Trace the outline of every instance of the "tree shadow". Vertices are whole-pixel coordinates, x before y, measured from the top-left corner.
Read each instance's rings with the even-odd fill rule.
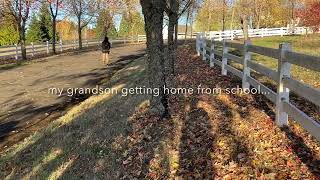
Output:
[[[122,97],[121,94],[108,94],[100,96],[92,97],[74,109],[70,111],[64,116],[50,125],[44,130],[31,137],[14,149],[8,154],[0,158],[1,177],[8,177],[14,179],[18,179],[30,177],[32,179],[62,178],[68,179],[77,177],[81,179],[102,178],[113,179],[119,177],[119,171],[122,167],[122,162],[118,161],[122,156],[125,150],[126,138],[132,131],[130,119],[143,102],[149,99],[145,96],[134,96],[130,98]],[[134,87],[139,83],[143,83],[147,82],[140,72],[145,70],[129,69],[125,72],[132,75],[130,79],[111,81],[105,86],[112,87],[121,85],[126,88]],[[156,123],[150,130],[152,133],[155,128],[159,128]],[[158,138],[157,134],[154,138]],[[123,171],[127,170],[123,167]]]
[[[179,173],[178,174],[184,178],[199,179],[214,179],[214,174],[215,174],[211,157],[211,155],[213,148],[214,137],[212,133],[212,127],[210,123],[210,119],[207,112],[202,108],[198,108],[198,99],[195,97],[191,97],[189,104],[190,104],[190,110],[183,119],[182,125],[179,151],[180,157],[179,161],[180,163]]]
[[[20,141],[26,137],[43,128],[66,112],[71,108],[89,98],[93,94],[83,94],[75,93],[70,96],[68,96],[65,91],[62,96],[54,98],[58,102],[41,106],[38,106],[36,100],[32,100],[25,102],[19,101],[19,96],[15,96],[10,99],[9,102],[17,102],[7,107],[9,113],[0,115],[0,148],[2,152],[4,147],[8,147]],[[32,85],[33,86],[40,82],[57,81],[66,79],[75,80],[82,77],[88,79],[79,87],[94,87],[97,85],[105,84],[120,70],[138,58],[144,56],[143,52],[136,55],[121,56],[117,61],[110,63],[110,65],[97,70],[93,70],[90,72],[82,74],[77,74],[73,76],[57,76],[39,80],[34,82]],[[49,89],[45,88],[40,91],[46,92]],[[10,122],[10,126],[6,125]],[[16,123],[11,123],[11,121]]]
[[[288,148],[291,149],[294,154],[298,157],[300,161],[307,165],[308,168],[311,173],[316,176],[320,176],[320,160],[316,158],[313,151],[308,146],[304,141],[306,141],[299,135],[290,129],[293,127],[285,127],[281,129],[285,134],[289,142]],[[264,112],[267,115],[274,121],[275,119],[274,104],[263,95],[259,94],[244,96],[240,96],[236,94],[231,94],[230,96],[233,103],[237,104],[239,107],[237,110],[243,119],[250,116],[250,106]],[[294,93],[290,93],[290,98],[291,98],[290,102],[296,105],[301,109],[307,111],[307,114],[312,116],[317,111],[314,106],[308,102],[299,98]],[[231,79],[232,86],[240,85],[242,82],[235,77]],[[270,83],[264,82],[265,85],[270,88],[274,91],[276,91],[274,85]]]

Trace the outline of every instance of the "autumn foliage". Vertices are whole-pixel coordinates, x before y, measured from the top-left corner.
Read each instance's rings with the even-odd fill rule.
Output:
[[[319,30],[320,26],[320,1],[316,1],[312,3],[306,6],[308,7],[306,8],[299,13],[301,18],[302,18],[306,26],[310,26],[314,28],[315,30]]]

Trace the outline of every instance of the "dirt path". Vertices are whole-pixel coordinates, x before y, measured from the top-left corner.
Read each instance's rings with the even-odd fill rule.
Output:
[[[51,121],[64,114],[66,110],[82,101],[88,97],[87,95],[83,96],[76,95],[69,97],[65,94],[62,96],[55,95],[48,93],[49,88],[62,88],[65,90],[69,88],[90,88],[94,87],[103,81],[107,81],[116,72],[127,64],[132,60],[136,59],[144,54],[145,45],[130,45],[132,46],[118,47],[113,49],[110,64],[107,68],[100,61],[100,52],[96,51],[83,53],[78,53],[71,55],[64,55],[56,57],[51,57],[39,62],[34,63],[13,68],[13,69],[0,71],[0,84],[1,88],[0,99],[0,149],[7,147],[19,141],[45,126]]]

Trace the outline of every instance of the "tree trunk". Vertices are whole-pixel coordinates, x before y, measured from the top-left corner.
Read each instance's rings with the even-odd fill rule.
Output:
[[[191,38],[192,40],[193,36],[193,28],[194,18],[193,13],[195,9],[195,4],[197,3],[193,0],[192,0],[191,4],[192,2],[192,7],[190,15],[190,23],[191,31],[190,29]]]
[[[178,4],[177,0],[170,0],[170,13],[168,14],[169,18],[168,33],[168,48],[166,68],[166,74],[174,74],[174,67],[176,56],[176,51],[177,45],[176,47],[177,39],[177,34],[178,28],[177,24],[178,18]]]
[[[188,25],[190,14],[191,9],[189,9],[187,15],[187,17],[185,25],[185,44],[187,41],[187,37],[188,29]]]
[[[152,96],[150,102],[150,106],[151,106],[150,110],[152,114],[164,116],[169,116],[168,107],[168,103],[166,95],[163,88],[166,84],[166,79],[164,71],[164,57],[163,34],[162,32],[163,28],[163,24],[164,10],[165,4],[163,0],[140,0],[145,21],[145,29],[147,37],[147,50],[148,54],[147,67],[150,88],[159,89],[159,96]]]
[[[247,16],[246,15],[242,15],[241,18],[241,23],[244,36],[244,40],[248,40],[249,39],[248,28],[248,23]]]
[[[52,22],[53,37],[52,38],[52,49],[54,54],[56,54],[56,19],[57,18],[53,17]]]
[[[230,26],[230,30],[233,30],[234,16],[235,12],[235,8],[233,6],[232,9],[232,13]]]
[[[82,32],[81,21],[81,17],[78,17],[78,41],[79,49],[82,49]]]
[[[168,34],[168,52],[167,63],[168,69],[165,71],[169,74],[174,74],[174,69],[175,51],[175,22],[176,22],[174,13],[171,13],[169,16]]]
[[[226,4],[225,0],[223,0],[223,8],[222,21],[222,31],[225,31],[225,10],[226,12],[225,8]]]
[[[21,52],[22,60],[26,60],[27,58],[26,50],[25,41],[26,40],[25,33],[25,23],[23,20],[20,24],[19,22],[19,39],[21,48]]]
[[[176,13],[174,20],[175,18],[175,32],[174,30],[175,34],[175,40],[174,44],[175,50],[177,49],[178,41],[178,30],[179,32],[178,25],[178,16]]]

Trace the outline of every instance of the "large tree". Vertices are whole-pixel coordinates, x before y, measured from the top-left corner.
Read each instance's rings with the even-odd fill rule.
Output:
[[[166,83],[166,77],[164,71],[164,57],[163,34],[162,32],[163,28],[163,24],[165,4],[165,0],[140,0],[145,21],[145,29],[147,37],[147,54],[148,52],[147,68],[149,79],[149,84],[151,88],[160,89],[159,96],[152,96],[151,101],[150,99],[151,111],[152,113],[157,114],[164,116],[168,115],[168,101],[163,88]]]

